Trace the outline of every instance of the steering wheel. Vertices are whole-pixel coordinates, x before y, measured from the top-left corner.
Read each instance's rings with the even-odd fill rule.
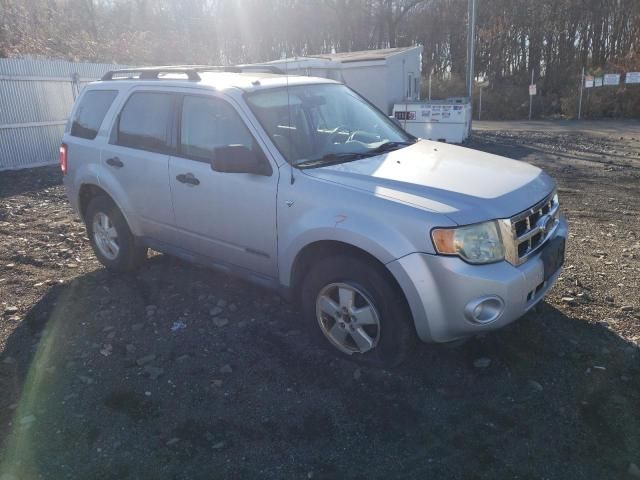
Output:
[[[377,137],[368,132],[361,130],[356,130],[351,133],[347,141],[350,142],[357,141],[355,142],[370,143],[379,141],[379,137]]]
[[[328,139],[328,143],[331,144],[336,143],[335,140],[337,139],[338,135],[344,132],[348,133],[349,137],[345,141],[340,143],[345,143],[349,141],[353,135],[353,134],[349,128],[345,125],[338,125],[337,127],[332,130],[329,134]]]

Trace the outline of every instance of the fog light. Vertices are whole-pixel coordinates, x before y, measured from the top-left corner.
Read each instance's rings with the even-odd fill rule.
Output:
[[[469,321],[479,324],[488,324],[497,320],[501,315],[504,310],[504,302],[500,297],[494,296],[487,296],[472,301],[467,304],[464,310],[465,316]]]

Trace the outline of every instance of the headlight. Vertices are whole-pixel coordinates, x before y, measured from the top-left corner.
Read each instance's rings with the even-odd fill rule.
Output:
[[[504,247],[500,234],[499,228],[496,221],[490,221],[488,222],[455,228],[434,229],[431,233],[435,249],[439,254],[450,255],[457,255],[469,263],[480,264],[496,262],[504,259]]]

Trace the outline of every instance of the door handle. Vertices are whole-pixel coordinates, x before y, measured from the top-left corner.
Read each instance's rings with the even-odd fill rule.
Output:
[[[196,186],[200,184],[200,182],[192,173],[188,173],[186,174],[180,174],[176,176],[176,178],[179,182]]]
[[[122,168],[124,165],[122,161],[117,157],[111,157],[106,160],[106,163],[110,166],[117,168]]]

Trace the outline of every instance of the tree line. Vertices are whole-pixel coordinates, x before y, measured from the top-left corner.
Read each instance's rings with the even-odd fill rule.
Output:
[[[433,74],[435,93],[443,95],[463,94],[466,64],[467,0],[0,0],[0,57],[34,55],[83,61],[131,64],[229,64],[259,62],[290,56],[423,44],[423,75]],[[477,78],[489,80],[485,107],[487,114],[494,117],[519,116],[528,100],[526,90],[532,71],[541,95],[536,100],[541,114],[573,114],[582,67],[589,73],[640,71],[640,0],[478,0],[475,61]],[[599,91],[603,105],[595,115],[640,115],[640,86]]]

